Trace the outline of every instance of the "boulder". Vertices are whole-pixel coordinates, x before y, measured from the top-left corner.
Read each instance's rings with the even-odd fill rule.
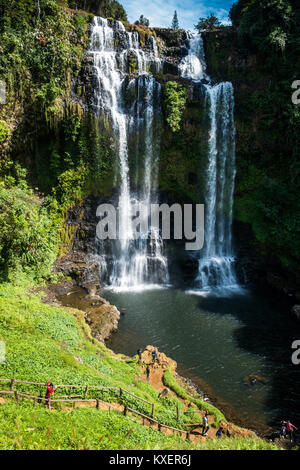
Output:
[[[120,313],[119,310],[108,302],[106,302],[99,307],[91,309],[85,316],[86,321],[89,325],[91,329],[93,337],[94,337],[100,341],[103,342],[110,336],[112,332],[117,330],[120,317]]]

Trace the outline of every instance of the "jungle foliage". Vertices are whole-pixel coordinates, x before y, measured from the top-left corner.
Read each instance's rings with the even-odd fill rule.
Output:
[[[71,8],[78,8],[92,13],[96,15],[121,21],[127,21],[127,16],[126,12],[123,7],[118,1],[114,0],[69,0],[68,3]]]
[[[180,130],[180,125],[185,107],[187,99],[187,92],[186,88],[174,81],[170,81],[165,84],[164,90],[164,110],[166,118],[167,123],[174,133]]]

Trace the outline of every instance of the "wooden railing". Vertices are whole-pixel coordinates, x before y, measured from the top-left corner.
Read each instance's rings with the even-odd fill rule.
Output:
[[[0,382],[4,382],[9,383],[10,390],[0,390],[0,395],[9,395],[15,398],[18,403],[20,402],[20,398],[33,400],[34,404],[39,403],[45,403],[50,411],[54,403],[72,403],[74,408],[78,402],[91,403],[95,403],[96,408],[99,409],[101,403],[107,406],[109,411],[113,410],[121,413],[131,419],[128,415],[129,412],[141,418],[143,426],[147,422],[151,424],[157,425],[158,430],[162,432],[162,429],[168,429],[173,432],[178,432],[181,436],[185,435],[186,439],[190,439],[190,431],[183,430],[166,425],[154,419],[155,404],[144,399],[127,390],[120,387],[109,387],[90,385],[57,385],[56,390],[59,388],[71,389],[76,388],[80,388],[84,390],[82,398],[81,395],[57,396],[55,398],[38,396],[27,393],[20,392],[15,388],[16,384],[21,384],[39,386],[45,387],[45,383],[19,380],[14,378],[10,379],[6,379],[0,378]],[[146,415],[132,408],[125,404],[123,409],[120,409],[110,403],[97,398],[88,399],[87,397],[89,390],[114,390],[118,391],[119,398],[122,398],[123,394],[128,394],[137,399],[147,404],[151,405],[151,416]],[[177,406],[177,419],[179,416],[179,409]]]
[[[147,404],[151,406],[151,417],[154,418],[155,404],[148,401],[121,387],[109,387],[105,386],[85,385],[77,385],[71,384],[73,385],[58,384],[60,385],[56,385],[56,390],[60,388],[66,388],[64,389],[70,388],[70,390],[75,389],[84,389],[84,396],[86,399],[89,390],[103,390],[101,391],[110,390],[114,390],[118,391],[119,397],[122,398],[123,394],[127,394],[138,400]],[[25,381],[13,378],[11,379],[6,379],[0,378],[0,382],[10,383],[10,387],[11,391],[15,391],[15,385],[19,383],[20,384],[31,385],[45,387],[45,383]],[[57,401],[56,399],[52,398],[51,399],[52,402]],[[78,398],[78,396],[74,396],[74,398]]]

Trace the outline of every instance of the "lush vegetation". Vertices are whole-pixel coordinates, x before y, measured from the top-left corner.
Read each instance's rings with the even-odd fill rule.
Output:
[[[259,50],[263,55],[272,52],[272,56],[268,60],[276,60],[276,52],[283,52],[291,41],[295,44],[296,37],[293,36],[299,28],[299,6],[297,1],[291,0],[270,0],[263,2],[256,0],[252,1],[246,0],[240,0],[231,8],[230,16],[234,27],[238,28],[240,38],[247,46]]]
[[[41,108],[49,117],[59,111],[60,104],[58,100],[59,96],[65,96],[69,88],[68,83],[70,70],[76,74],[80,70],[83,48],[86,44],[85,37],[88,22],[88,18],[80,13],[68,14],[55,0],[41,0],[39,10],[36,3],[28,0],[4,2],[0,19],[0,77],[7,83],[8,103],[16,98],[29,98],[36,110]]]
[[[170,81],[165,84],[164,90],[164,109],[167,123],[170,127],[173,132],[176,132],[180,130],[180,125],[185,107],[187,99],[187,93],[186,88],[174,81]]]
[[[84,51],[88,44],[88,25],[94,15],[86,12],[69,10],[67,2],[48,0],[37,2],[23,1],[1,2],[0,33],[0,79],[6,83],[6,104],[0,106],[0,198],[2,230],[0,237],[0,276],[6,279],[13,277],[19,271],[30,273],[36,278],[48,275],[63,238],[59,233],[68,208],[102,185],[105,194],[105,178],[111,179],[112,165],[112,151],[109,131],[104,133],[101,122],[92,114],[84,113],[79,101],[85,90],[80,85],[74,90],[74,83],[80,76]],[[35,197],[29,186],[43,192]],[[76,92],[78,104],[70,99],[70,94]],[[112,8],[118,2],[108,2]]]
[[[30,190],[17,186],[5,185],[0,180],[0,222],[1,226],[0,239],[0,270],[1,276],[7,279],[15,277],[19,271],[24,271],[31,275],[36,279],[49,274],[57,253],[58,237],[58,229],[54,220],[50,218],[46,209],[41,205],[41,201]]]
[[[69,0],[68,3],[71,8],[78,8],[93,13],[93,14],[122,21],[127,21],[127,16],[126,12],[123,7],[118,1],[114,0]]]
[[[210,415],[214,417],[214,422],[213,424],[215,427],[219,425],[221,421],[226,421],[224,415],[216,408],[212,405],[189,395],[184,388],[179,385],[170,370],[166,370],[164,374],[163,380],[165,385],[176,393],[177,396],[194,404],[200,409],[204,411],[207,411]]]

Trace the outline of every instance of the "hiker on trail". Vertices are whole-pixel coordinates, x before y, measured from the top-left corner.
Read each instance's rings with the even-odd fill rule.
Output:
[[[147,365],[146,372],[147,378],[147,382],[149,382],[150,378],[150,369],[149,365]]]
[[[153,349],[152,354],[154,365],[156,363],[157,357],[157,353],[155,349],[154,351]]]
[[[293,434],[295,430],[297,431],[298,429],[288,420],[286,421],[284,421],[283,424],[285,425],[286,429],[286,435],[288,435],[292,444],[293,440]]]
[[[219,428],[216,433],[216,437],[220,439],[222,438],[223,427],[222,426],[220,427]]]
[[[51,394],[55,392],[56,388],[52,382],[51,384],[49,380],[46,385],[47,386],[47,390],[45,396],[45,397],[47,400],[45,403],[47,404],[49,399],[51,395]]]
[[[142,349],[139,348],[137,351],[137,353],[139,357],[139,361],[142,361]]]
[[[203,427],[202,435],[205,436],[207,436],[208,431],[210,428],[208,424],[208,412],[206,411],[204,416],[203,417],[202,421]]]

